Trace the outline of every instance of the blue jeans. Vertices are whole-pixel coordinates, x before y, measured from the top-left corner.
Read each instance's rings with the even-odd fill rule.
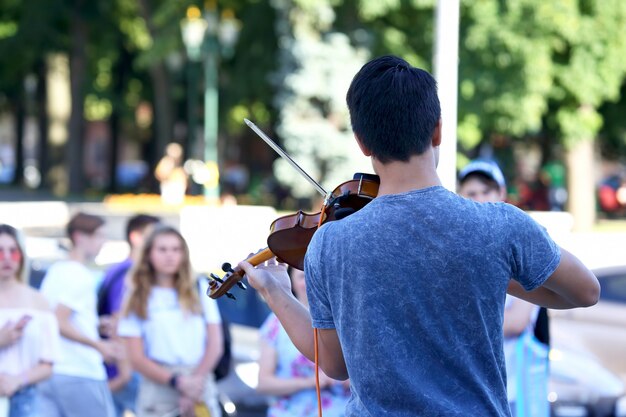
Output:
[[[10,402],[9,417],[39,417],[39,407],[37,391],[35,385],[30,385],[19,390],[10,397]]]
[[[135,414],[135,405],[139,384],[140,375],[136,372],[132,372],[131,378],[125,386],[118,391],[112,393],[115,410],[118,417],[122,417],[125,411],[131,411]]]

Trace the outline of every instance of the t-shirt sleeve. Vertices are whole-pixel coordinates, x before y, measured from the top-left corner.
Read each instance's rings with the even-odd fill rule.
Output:
[[[110,307],[112,313],[116,313],[120,311],[122,306],[122,302],[124,298],[125,283],[124,277],[111,283],[110,291],[108,295],[108,299]]]
[[[118,335],[122,337],[142,337],[143,322],[136,314],[132,313],[130,315],[120,318],[118,325]]]
[[[127,276],[130,270],[131,264],[120,264],[118,268],[114,271],[110,271],[114,274],[110,277],[110,284],[107,296],[107,300],[109,304],[110,312],[115,313],[120,311],[124,297],[124,293],[126,288],[126,284]]]
[[[527,214],[515,207],[509,205],[508,221],[513,227],[509,229],[512,234],[510,240],[512,277],[518,281],[528,292],[540,286],[549,278],[559,265],[561,257],[561,252],[559,247],[551,238],[544,227],[540,225]]]
[[[66,263],[53,265],[44,278],[41,291],[47,298],[53,308],[60,304],[64,305],[74,311],[78,311],[82,309],[84,303],[88,300],[84,295],[96,290],[92,286],[92,282],[85,278],[84,273],[81,269],[72,263]]]
[[[200,284],[200,292],[199,296],[202,304],[203,312],[204,319],[207,324],[218,324],[222,322],[217,302],[215,299],[213,299],[206,295],[208,287],[208,280],[204,279],[201,279]]]
[[[326,329],[333,329],[335,328],[330,301],[328,296],[327,277],[322,276],[320,265],[321,250],[324,234],[330,224],[327,224],[319,229],[314,235],[307,249],[305,257],[305,275],[307,295],[313,328]]]

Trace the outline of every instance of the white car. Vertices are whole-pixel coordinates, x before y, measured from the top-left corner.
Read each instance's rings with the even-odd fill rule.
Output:
[[[626,416],[626,265],[594,269],[602,290],[599,302],[593,307],[568,310],[550,310],[550,325],[552,349],[550,356],[551,360],[551,381],[549,397],[554,415],[558,417],[590,416],[597,417],[609,416],[614,417]]]

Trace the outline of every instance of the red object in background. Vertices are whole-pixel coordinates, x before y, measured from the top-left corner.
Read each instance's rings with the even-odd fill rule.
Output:
[[[599,198],[599,203],[602,209],[607,212],[614,212],[620,210],[620,205],[616,195],[616,190],[610,186],[606,184],[599,186],[598,196]]]

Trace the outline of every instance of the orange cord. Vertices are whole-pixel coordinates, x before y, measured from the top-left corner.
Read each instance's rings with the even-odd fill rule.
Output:
[[[315,371],[316,393],[317,397],[318,407],[318,417],[322,417],[321,389],[319,379],[319,367],[318,344],[318,329],[313,327],[314,333],[314,349]],[[322,203],[322,207],[320,211],[320,215],[318,223],[318,229],[323,223],[326,205]]]
[[[319,369],[318,346],[318,329],[314,327],[314,342],[315,370],[315,374],[316,390],[318,406],[318,417],[322,417],[321,389],[319,379]]]

